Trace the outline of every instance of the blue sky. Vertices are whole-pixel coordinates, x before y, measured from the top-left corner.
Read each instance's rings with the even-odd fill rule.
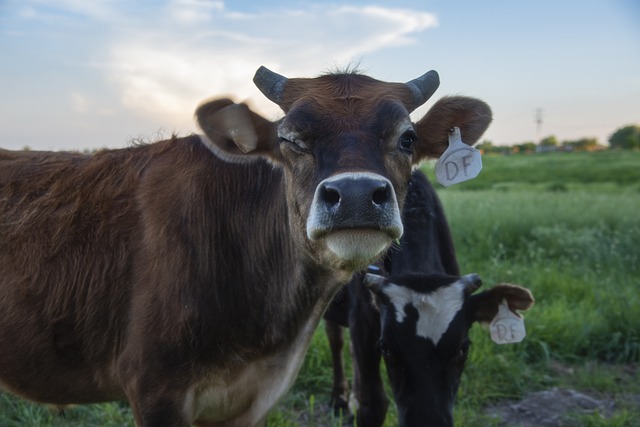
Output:
[[[541,136],[554,135],[561,140],[595,137],[604,143],[617,128],[633,123],[640,124],[640,2],[629,0],[446,1],[442,0],[353,1],[327,2],[318,1],[102,0],[0,0],[0,148],[18,149],[27,145],[34,149],[77,149],[126,146],[133,137],[152,140],[175,133],[184,135],[198,130],[193,120],[194,109],[203,99],[224,95],[251,102],[270,119],[279,117],[278,109],[265,100],[250,81],[260,64],[287,76],[313,76],[335,67],[359,63],[362,70],[376,78],[391,81],[408,81],[433,68],[439,72],[442,84],[433,99],[454,93],[482,98],[492,106],[495,120],[484,136],[496,144],[515,144],[538,138],[534,117],[537,108],[543,109]],[[417,119],[432,102],[414,113]]]

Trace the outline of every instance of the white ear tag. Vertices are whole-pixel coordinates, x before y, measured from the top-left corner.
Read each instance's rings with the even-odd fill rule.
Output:
[[[438,182],[444,186],[448,186],[473,179],[479,174],[482,169],[482,160],[480,151],[464,143],[461,138],[461,133],[459,127],[454,127],[453,130],[449,135],[449,146],[437,161],[435,166],[436,178]]]
[[[521,341],[525,338],[526,334],[523,317],[509,310],[507,301],[503,299],[503,302],[499,305],[497,314],[490,324],[490,332],[492,340],[498,344],[502,344],[517,343]]]

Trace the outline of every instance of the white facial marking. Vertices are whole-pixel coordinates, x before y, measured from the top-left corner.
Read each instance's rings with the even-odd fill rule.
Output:
[[[326,240],[327,247],[339,258],[345,260],[367,260],[377,257],[389,244],[389,239],[387,235],[381,232],[366,230],[359,230],[346,230],[334,232],[327,235]]]
[[[384,287],[383,291],[390,299],[394,306],[396,313],[396,321],[401,324],[406,317],[405,310],[406,305],[411,304],[418,312],[419,316],[416,327],[416,334],[421,337],[429,339],[437,345],[456,315],[462,307],[464,300],[464,286],[462,281],[457,281],[449,285],[441,287],[431,293],[420,293],[406,287],[396,285],[392,283]]]
[[[378,174],[370,172],[344,172],[332,176],[326,179],[322,182],[328,183],[344,179],[351,179],[355,180],[363,178],[377,179],[387,181],[384,177]]]

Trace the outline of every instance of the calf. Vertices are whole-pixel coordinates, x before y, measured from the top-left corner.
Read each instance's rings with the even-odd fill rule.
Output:
[[[478,294],[473,294],[482,283],[476,274],[462,277],[420,273],[386,277],[368,273],[363,280],[376,295],[380,312],[381,327],[380,348],[385,361],[399,416],[399,425],[405,427],[422,426],[453,427],[453,407],[461,376],[471,343],[467,333],[474,322],[489,322],[496,317],[500,304],[505,303],[512,312],[529,309],[535,300],[527,289],[511,284],[500,284]]]
[[[452,426],[452,408],[469,344],[468,330],[473,321],[490,321],[495,314],[502,295],[509,300],[510,309],[527,309],[533,301],[528,290],[512,285],[500,285],[485,293],[470,296],[480,283],[476,275],[461,279],[449,228],[436,192],[421,172],[414,172],[409,188],[403,213],[405,232],[399,246],[391,248],[385,259],[383,268],[399,279],[394,282],[396,290],[404,290],[407,295],[417,300],[433,301],[438,288],[453,287],[455,282],[462,280],[466,288],[465,298],[475,302],[450,307],[437,301],[423,309],[426,313],[423,317],[433,324],[445,324],[456,316],[463,317],[467,323],[458,323],[443,331],[442,342],[458,340],[459,346],[453,349],[440,346],[425,346],[423,337],[415,334],[416,323],[397,321],[405,318],[404,310],[411,310],[386,294],[386,280],[367,274],[370,291],[363,284],[363,274],[357,274],[341,292],[339,300],[333,302],[325,315],[325,324],[331,347],[334,366],[334,382],[332,397],[334,411],[347,413],[347,386],[341,359],[342,336],[340,325],[350,327],[354,371],[353,400],[357,407],[356,415],[359,426],[379,426],[383,424],[388,404],[379,370],[381,353],[385,359],[402,426],[425,425]],[[413,292],[403,278],[419,276],[418,292]],[[479,314],[468,308],[465,315],[463,307],[484,308]],[[378,296],[375,305],[372,292]],[[494,295],[490,299],[483,295]]]
[[[356,415],[359,426],[379,426],[383,424],[388,405],[380,374],[380,313],[373,303],[373,295],[363,284],[363,274],[356,274],[350,283],[342,289],[325,314],[325,325],[332,353],[334,378],[332,393],[332,404],[335,413],[348,413],[348,390],[342,362],[342,326],[349,327],[352,347],[354,376],[353,395],[352,403],[357,407]],[[419,271],[436,272],[451,275],[460,275],[453,242],[443,208],[435,190],[423,173],[415,170],[410,180],[402,216],[405,232],[397,246],[392,246],[384,259],[384,270],[396,273]]]
[[[355,73],[331,74],[309,79],[287,78],[260,67],[254,79],[259,89],[286,113],[275,123],[226,98],[202,104],[195,113],[205,136],[196,135],[94,154],[0,151],[0,349],[0,386],[28,399],[56,404],[83,403],[128,399],[138,426],[253,426],[265,423],[268,411],[293,382],[316,325],[336,291],[357,271],[379,258],[404,231],[400,216],[412,167],[427,156],[438,156],[446,148],[448,128],[460,127],[468,143],[474,143],[486,129],[492,116],[486,103],[466,97],[442,98],[418,123],[412,123],[408,114],[428,99],[439,84],[435,71],[406,83],[386,83]]]

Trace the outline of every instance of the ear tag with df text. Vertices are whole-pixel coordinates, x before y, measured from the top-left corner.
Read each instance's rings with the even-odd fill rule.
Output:
[[[498,344],[502,344],[517,343],[521,341],[525,338],[526,334],[524,323],[522,316],[511,311],[505,299],[499,306],[497,315],[490,324],[490,332],[492,340]]]
[[[438,182],[444,186],[448,186],[469,180],[475,178],[482,169],[482,161],[480,151],[464,143],[461,138],[461,133],[459,127],[454,127],[449,135],[449,146],[438,160],[435,166],[436,178]]]

